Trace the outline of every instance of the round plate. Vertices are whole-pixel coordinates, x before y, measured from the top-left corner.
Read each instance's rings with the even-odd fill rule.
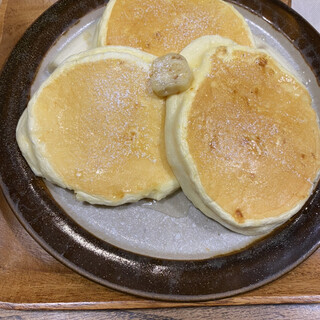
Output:
[[[48,51],[62,34],[83,17],[107,2],[103,0],[61,0],[45,12],[27,31],[15,47],[3,69],[0,78],[0,150],[2,157],[0,164],[1,184],[4,193],[15,214],[26,229],[50,254],[77,272],[103,285],[119,290],[151,298],[180,301],[191,301],[221,298],[256,288],[279,277],[304,260],[319,246],[320,238],[319,184],[306,204],[290,221],[270,234],[239,251],[204,259],[193,260],[156,258],[120,248],[95,236],[73,220],[54,199],[41,178],[35,177],[22,156],[15,140],[15,129],[20,116],[27,105],[32,84],[42,60]],[[304,59],[306,67],[310,66],[315,78],[316,91],[320,80],[320,36],[308,23],[288,7],[276,0],[231,0],[230,2],[239,6],[243,10],[254,13],[257,19],[263,19],[292,42],[292,50],[301,54]]]

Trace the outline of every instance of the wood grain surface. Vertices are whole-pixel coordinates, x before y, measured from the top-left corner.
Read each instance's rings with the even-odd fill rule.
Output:
[[[148,300],[111,290],[86,279],[61,264],[44,251],[27,233],[18,222],[1,193],[0,198],[0,308],[9,310],[1,313],[0,317],[10,317],[14,318],[18,309],[55,310],[61,309],[78,310],[103,309],[172,308],[172,309],[136,311],[122,311],[117,317],[123,319],[181,319],[194,318],[202,309],[204,319],[212,318],[212,310],[207,306],[217,306],[215,310],[221,319],[224,315],[232,311],[234,315],[241,314],[238,305],[275,304],[297,303],[311,315],[319,314],[319,305],[303,305],[313,303],[320,303],[320,249],[302,264],[281,278],[256,290],[240,295],[224,299],[199,303],[174,303]],[[1,67],[14,45],[29,25],[56,0],[3,0],[0,9],[0,65]],[[288,312],[292,315],[291,319],[295,319],[296,306],[280,305],[277,312]],[[257,309],[253,305],[247,311],[245,319],[252,319]],[[32,313],[32,317],[27,319],[42,319],[43,313]],[[111,311],[102,319],[114,319],[116,314]],[[175,307],[193,307],[174,313]],[[56,319],[54,312],[46,315],[45,319]],[[276,306],[264,306],[259,312],[270,310]],[[68,319],[76,319],[77,315],[70,311]],[[232,309],[225,310],[220,306],[233,305]],[[94,314],[86,313],[81,318],[86,319]],[[101,314],[96,312],[96,318],[100,319]],[[29,313],[23,313],[19,319],[25,319],[24,315]]]
[[[170,308],[147,310],[120,310],[98,311],[85,311],[81,312],[71,311],[56,311],[52,312],[38,311],[28,312],[28,311],[0,310],[0,319],[17,320],[55,320],[59,319],[78,320],[87,320],[91,319],[100,320],[115,320],[117,319],[126,320],[186,320],[190,319],[194,320],[198,319],[205,320],[218,320],[237,319],[254,320],[261,319],[265,320],[288,319],[292,320],[311,319],[315,320],[319,319],[320,309],[320,305],[278,305],[276,306],[254,306],[240,307],[236,306],[222,307],[184,308]]]

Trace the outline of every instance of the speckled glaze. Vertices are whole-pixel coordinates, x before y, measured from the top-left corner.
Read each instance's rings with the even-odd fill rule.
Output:
[[[26,32],[14,49],[3,69],[0,78],[0,145],[1,159],[0,163],[1,185],[4,193],[15,214],[26,229],[49,253],[74,270],[94,281],[115,289],[151,298],[181,301],[191,301],[221,298],[256,288],[275,279],[290,270],[305,259],[320,245],[320,205],[319,184],[302,210],[287,223],[269,235],[243,250],[226,255],[204,260],[173,260],[159,259],[141,255],[121,249],[97,238],[74,222],[59,206],[51,196],[42,179],[35,177],[19,151],[15,138],[15,132],[18,119],[28,103],[31,85],[43,56],[61,34],[86,14],[107,2],[103,0],[63,0],[58,2],[43,14]],[[320,36],[309,24],[288,7],[276,0],[232,0],[231,2],[255,13],[263,19],[271,23],[291,41],[313,71],[319,84],[320,80]]]

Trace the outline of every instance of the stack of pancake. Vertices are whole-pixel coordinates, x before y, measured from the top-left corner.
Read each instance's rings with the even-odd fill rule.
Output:
[[[301,208],[311,193],[320,168],[320,136],[316,113],[311,107],[312,101],[306,88],[266,52],[254,48],[253,37],[244,19],[231,5],[219,0],[146,0],[111,0],[107,6],[98,28],[98,48],[73,56],[63,63],[42,85],[30,101],[18,124],[17,139],[20,149],[34,173],[62,187],[74,190],[78,199],[94,204],[119,205],[145,198],[162,199],[180,186],[189,199],[204,213],[230,229],[245,234],[257,234],[269,231],[286,221]],[[150,81],[152,64],[156,58],[170,52],[178,52],[186,58],[193,73],[193,81],[188,89],[165,99],[154,94]]]

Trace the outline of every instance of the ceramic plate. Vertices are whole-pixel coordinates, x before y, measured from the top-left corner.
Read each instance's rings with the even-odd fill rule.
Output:
[[[90,48],[95,26],[103,11],[106,1],[100,0],[66,1],[59,1],[44,13],[27,31],[12,52],[0,75],[0,149],[2,158],[0,163],[1,185],[4,193],[15,214],[26,229],[49,253],[74,270],[92,280],[111,288],[150,298],[180,301],[193,301],[226,297],[258,287],[275,279],[290,270],[306,258],[320,245],[319,185],[315,190],[305,206],[287,223],[268,235],[261,237],[252,237],[234,234],[203,215],[179,192],[159,202],[145,201],[113,208],[84,204],[76,201],[72,193],[45,182],[34,175],[21,155],[15,140],[15,130],[19,117],[27,105],[29,98],[55,67],[69,55]],[[232,4],[244,15],[254,35],[257,46],[269,50],[306,85],[313,99],[313,106],[320,115],[320,36],[308,23],[288,7],[276,0],[231,0]]]

